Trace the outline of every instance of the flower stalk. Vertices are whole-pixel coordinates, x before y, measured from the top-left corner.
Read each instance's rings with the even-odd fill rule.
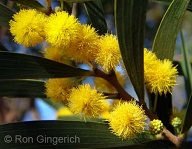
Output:
[[[131,95],[129,95],[119,83],[114,72],[115,71],[111,71],[111,73],[109,74],[104,73],[104,72],[97,68],[96,68],[93,70],[95,74],[94,76],[96,77],[100,77],[110,82],[116,89],[118,93],[118,98],[126,101],[130,101],[134,99]],[[175,144],[178,148],[182,142],[182,139],[180,137],[176,136],[169,131],[169,130],[164,127],[163,129],[162,138],[163,139],[168,140]],[[156,115],[151,111],[149,109],[146,104],[145,102],[143,105],[142,103],[142,107],[145,112],[145,113],[151,121],[155,119],[158,119],[158,116]],[[141,105],[139,101],[136,101],[137,104]]]

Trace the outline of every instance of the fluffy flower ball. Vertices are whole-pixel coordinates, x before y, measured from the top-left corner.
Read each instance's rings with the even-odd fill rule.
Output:
[[[72,79],[66,78],[63,78],[59,79],[49,79],[49,80],[45,85],[46,89],[46,93],[47,97],[52,99],[54,101],[61,101],[65,103],[69,102],[68,101],[67,98],[68,100],[68,95],[69,91],[73,86],[74,85],[74,81]]]
[[[69,95],[69,107],[71,111],[75,114],[81,114],[85,117],[86,116],[90,117],[94,117],[94,118],[99,116],[103,110],[104,106],[103,105],[103,100],[105,100],[105,96],[103,96],[103,94],[97,92],[97,90],[93,88],[88,84],[84,84],[80,85],[76,88],[72,88],[72,89]]]
[[[70,60],[68,56],[67,56],[65,52],[63,52],[63,50],[59,48],[54,47],[50,46],[52,47],[47,47],[44,49],[44,53],[43,53],[45,58],[49,59],[62,63],[68,64],[69,63],[70,65],[69,61],[70,63],[69,59]]]
[[[95,61],[107,72],[108,72],[113,69],[120,64],[121,56],[119,47],[117,37],[111,34],[106,34],[105,36],[101,36],[99,43],[99,50]]]
[[[146,120],[147,118],[145,114],[144,115],[144,110],[139,106],[136,103],[136,101],[132,101],[130,102],[119,102],[114,109],[110,114],[109,121],[110,128],[113,133],[118,136],[123,138],[124,139],[129,139],[134,138],[137,134],[142,132],[144,129],[146,125],[145,119]]]
[[[176,67],[173,66],[172,62],[166,59],[164,60],[158,60],[154,53],[145,50],[144,55],[144,78],[146,86],[151,93],[158,93],[159,91],[159,94],[170,92],[170,94],[172,89],[176,84],[176,80],[178,72],[177,71]]]
[[[59,48],[67,48],[69,45],[70,47],[70,42],[76,39],[78,33],[80,28],[79,29],[80,24],[77,20],[73,15],[69,15],[67,12],[63,11],[59,12],[57,12],[53,14],[52,13],[48,19],[48,21],[45,26],[46,40],[49,43],[53,46]]]
[[[88,63],[86,62],[94,61],[97,53],[98,53],[99,46],[98,45],[99,35],[96,33],[95,28],[94,28],[89,25],[81,25],[80,28],[81,28],[77,34],[77,37],[73,40],[71,41],[70,46],[66,51],[67,55],[74,60],[81,62]]]
[[[34,46],[41,43],[44,39],[45,38],[44,25],[46,24],[47,18],[44,14],[33,9],[29,9],[31,10],[21,10],[17,13],[13,15],[13,20],[10,21],[10,31],[11,33],[14,37],[15,42],[16,42],[26,47]]]

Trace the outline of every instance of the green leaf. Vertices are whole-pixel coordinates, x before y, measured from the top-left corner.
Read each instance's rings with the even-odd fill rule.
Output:
[[[84,5],[90,20],[91,20],[92,26],[96,28],[96,29],[100,35],[107,33],[107,26],[105,16],[103,10],[103,8],[101,0],[94,0],[96,1],[85,2]]]
[[[185,133],[188,132],[188,131],[192,125],[192,92],[191,95],[188,101],[187,109],[186,112],[184,122],[183,124],[181,133]]]
[[[57,118],[58,120],[69,121],[74,121],[89,122],[99,122],[104,123],[107,121],[105,119],[97,118],[89,118],[83,119],[85,118],[79,115],[73,115],[71,116],[60,116]]]
[[[105,123],[87,122],[59,121],[33,121],[31,122],[21,122],[9,124],[0,125],[0,140],[1,148],[11,149],[12,148],[17,149],[22,148],[26,148],[31,149],[44,147],[45,148],[105,148],[125,146],[134,145],[139,144],[143,142],[150,141],[152,137],[147,131],[139,135],[135,139],[127,140],[123,140],[110,132],[108,124]],[[6,143],[5,141],[10,142],[11,143]]]
[[[183,71],[183,77],[184,75],[186,90],[188,100],[189,98],[191,93],[192,87],[192,69],[189,56],[188,50],[185,44],[185,41],[184,36],[182,31],[180,31],[181,38],[182,42],[182,46],[181,51],[182,59],[180,63],[181,65],[181,67]]]
[[[9,26],[9,22],[12,18],[12,17],[15,12],[13,11],[9,8],[1,3],[0,4],[0,26],[10,27]]]
[[[46,97],[45,92],[44,82],[43,81],[35,80],[0,80],[0,97],[6,96],[7,97],[23,97],[34,98],[39,97],[44,98]]]
[[[60,63],[47,59],[35,56],[28,55],[24,54],[13,53],[5,52],[0,52],[0,79],[29,79],[48,78],[58,78],[71,77],[88,76],[92,76],[94,72],[86,70],[74,67],[64,64]]]
[[[172,0],[150,0],[150,2],[157,2],[169,5],[170,4]],[[192,0],[190,0],[189,4],[188,5],[187,10],[192,11]]]
[[[183,17],[189,2],[188,0],[173,0],[170,5],[165,14],[161,22],[157,32],[154,40],[152,49],[159,59],[167,59],[172,60],[174,55],[175,46],[176,40],[180,27],[182,20]]]
[[[144,42],[145,24],[147,7],[148,1],[146,0],[115,0],[115,19],[119,44],[123,61],[124,61],[125,67],[127,71],[134,88],[140,100],[144,100],[144,67],[143,56]]]
[[[19,4],[32,8],[36,9],[43,12],[46,12],[46,8],[41,4],[37,1],[35,0],[11,0]]]

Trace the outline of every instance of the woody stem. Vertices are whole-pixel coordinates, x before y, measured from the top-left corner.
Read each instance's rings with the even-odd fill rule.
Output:
[[[125,91],[125,90],[119,83],[119,81],[118,81],[114,71],[112,70],[110,74],[107,74],[105,73],[99,69],[98,68],[94,68],[94,77],[99,77],[104,79],[113,85],[116,89],[118,93],[118,98],[124,100],[129,101],[133,99],[135,99],[130,95]],[[163,134],[166,137],[163,139],[167,139],[169,140],[177,146],[179,146],[180,145],[182,141],[181,138],[178,137],[174,135],[168,130],[164,127]],[[145,112],[145,113],[149,118],[152,122],[153,119],[158,119],[158,118],[155,114],[154,115],[152,111],[150,111],[145,102],[143,105],[142,103],[142,107]],[[139,101],[135,101],[137,102],[137,104],[141,105]]]

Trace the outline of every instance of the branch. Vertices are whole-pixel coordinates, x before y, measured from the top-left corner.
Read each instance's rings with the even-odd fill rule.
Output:
[[[129,95],[119,83],[116,76],[114,71],[110,71],[112,72],[109,74],[104,73],[104,72],[97,68],[94,69],[94,75],[95,73],[94,77],[100,77],[104,79],[113,85],[116,89],[118,93],[118,98],[123,100],[130,101],[133,99],[135,99],[130,95]],[[163,138],[161,139],[167,139],[173,143],[178,147],[181,144],[182,140],[181,138],[174,135],[168,130],[164,127],[163,132]],[[147,103],[142,104],[138,101],[136,101],[137,103],[138,104],[142,106],[143,110],[144,110],[146,115],[148,116],[151,121],[155,119],[158,119],[157,115],[156,115],[149,110],[146,104]]]

